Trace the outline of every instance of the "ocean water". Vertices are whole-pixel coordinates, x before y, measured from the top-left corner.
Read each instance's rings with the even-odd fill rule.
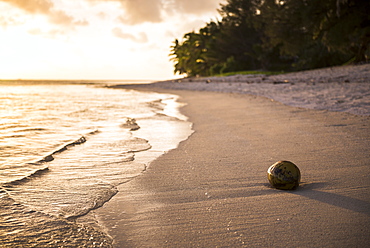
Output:
[[[73,82],[39,82],[25,83],[21,82],[0,82],[0,247],[110,247],[111,239],[97,227],[76,222],[76,218],[87,214],[90,210],[100,207],[117,193],[117,186],[123,184],[144,172],[151,161],[171,149],[176,148],[179,142],[186,139],[191,133],[191,123],[178,111],[181,104],[175,95],[106,88],[99,84],[84,84]]]

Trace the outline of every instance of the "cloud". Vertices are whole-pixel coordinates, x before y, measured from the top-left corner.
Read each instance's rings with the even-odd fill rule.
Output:
[[[144,43],[145,43],[149,40],[148,39],[146,34],[142,32],[137,35],[139,36],[134,36],[134,35],[129,33],[125,33],[118,27],[117,27],[112,30],[113,35],[119,38],[131,40],[135,42]]]
[[[62,11],[58,10],[53,10],[48,17],[48,18],[50,22],[58,25],[67,26],[86,26],[90,23],[86,20],[78,20]]]
[[[0,2],[4,2],[9,4],[30,14],[39,14],[46,15],[51,23],[58,25],[68,26],[83,25],[87,25],[87,20],[75,20],[75,18],[69,15],[65,12],[61,10],[56,9],[53,2],[49,0],[0,0]]]
[[[7,28],[9,26],[13,26],[18,25],[23,23],[17,20],[17,19],[10,16],[0,16],[0,26],[3,26],[1,27]]]
[[[216,10],[221,2],[225,2],[223,0],[158,0],[105,0],[108,1],[116,1],[120,3],[125,12],[125,15],[120,16],[119,20],[126,24],[133,25],[142,23],[146,22],[150,22],[154,23],[163,21],[164,13],[175,14],[181,13],[182,14],[193,14],[197,15],[207,13]],[[95,0],[89,0],[92,1],[97,1]]]
[[[121,2],[122,5],[125,11],[125,15],[120,17],[120,20],[127,24],[133,25],[138,24],[144,22],[162,22],[161,11],[163,8],[163,4],[161,0],[127,0]]]
[[[45,14],[49,13],[51,8],[53,8],[54,4],[49,0],[0,0],[2,1],[10,4],[14,6],[32,14]]]
[[[188,14],[201,14],[216,10],[219,6],[222,1],[208,0],[173,0],[175,8],[180,12]]]
[[[215,11],[221,2],[225,2],[225,0],[84,0],[87,2],[94,4],[109,4],[113,3],[120,7],[123,13],[118,19],[125,24],[134,25],[147,22],[154,23],[164,22],[166,17],[170,15],[183,14],[188,14],[199,15]],[[53,24],[72,27],[78,25],[86,25],[89,23],[85,20],[80,20],[71,14],[76,12],[76,10],[64,10],[58,9],[54,3],[57,0],[0,0],[0,1],[22,10],[30,14],[44,15],[48,17],[49,22]],[[100,17],[102,17],[103,13],[99,13]],[[83,9],[77,11],[84,11]]]
[[[65,35],[65,32],[61,30],[57,29],[54,29],[46,31],[42,31],[41,29],[37,28],[29,30],[28,29],[28,33],[29,33],[33,35],[37,35],[42,36],[46,38],[52,38],[50,39],[56,38],[56,37],[61,35]]]

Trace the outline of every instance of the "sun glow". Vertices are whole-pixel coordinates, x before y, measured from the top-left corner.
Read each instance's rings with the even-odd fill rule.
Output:
[[[157,14],[153,9],[153,17],[147,19],[135,12],[136,7],[134,2],[127,6],[118,0],[104,1],[83,0],[79,1],[55,0],[40,0],[37,6],[26,5],[22,7],[19,1],[11,0],[0,0],[0,10],[3,14],[0,18],[0,35],[1,39],[0,50],[1,55],[0,66],[0,79],[131,79],[158,79],[173,78],[173,65],[168,56],[172,42],[176,38],[181,38],[183,34],[199,28],[212,19],[216,17],[218,4],[211,0],[204,1],[213,3],[205,13],[183,13],[178,10],[169,11],[165,5]],[[159,4],[160,0],[142,0],[152,6],[155,2]],[[175,0],[180,3],[186,0]],[[183,2],[184,6],[188,6],[187,2]],[[133,20],[126,20],[129,16]],[[128,10],[123,7],[132,8]],[[131,23],[135,20],[135,24]]]

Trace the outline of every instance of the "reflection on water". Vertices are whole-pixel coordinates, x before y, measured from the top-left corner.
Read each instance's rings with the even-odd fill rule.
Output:
[[[178,111],[177,96],[170,95],[93,87],[84,85],[0,85],[0,184],[0,227],[0,247],[48,246],[95,247],[109,247],[111,240],[102,232],[86,225],[77,224],[74,220],[76,216],[84,215],[92,209],[99,207],[116,194],[118,185],[128,181],[145,170],[148,163],[166,151],[175,148],[180,141],[186,139],[191,133],[191,126]]]

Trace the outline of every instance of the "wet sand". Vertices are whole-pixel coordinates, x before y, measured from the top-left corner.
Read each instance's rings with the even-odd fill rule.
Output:
[[[177,149],[172,150],[155,160],[142,175],[119,187],[119,192],[112,200],[93,212],[98,221],[113,238],[115,247],[370,247],[370,152],[370,117],[323,110],[313,110],[287,106],[267,98],[244,94],[205,92],[157,88],[153,85],[137,89],[170,93],[180,95],[180,101],[188,104],[180,110],[193,122],[194,133],[186,140],[180,143]],[[271,188],[268,183],[266,173],[269,166],[280,160],[291,160],[301,169],[302,183],[296,191],[284,191]]]

